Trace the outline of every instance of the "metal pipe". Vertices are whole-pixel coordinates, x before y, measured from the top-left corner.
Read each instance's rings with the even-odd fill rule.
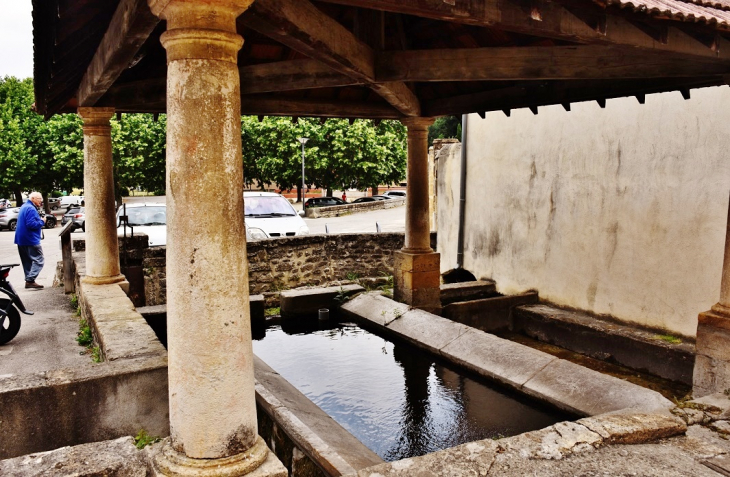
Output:
[[[457,269],[462,269],[464,264],[464,232],[465,216],[466,194],[467,151],[466,153],[467,135],[467,116],[465,113],[462,117],[461,154],[460,186],[459,207],[458,235],[457,248]]]

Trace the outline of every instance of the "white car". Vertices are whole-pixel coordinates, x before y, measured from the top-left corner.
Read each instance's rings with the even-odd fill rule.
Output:
[[[161,246],[166,245],[166,205],[163,203],[129,203],[121,206],[117,213],[118,236],[122,237],[126,233],[129,237],[132,233],[136,234],[144,234],[148,236],[148,243],[150,247]],[[126,214],[127,220],[122,222],[122,217]]]
[[[389,190],[385,192],[381,195],[386,196],[392,198],[405,198],[406,196],[406,191],[400,190]]]
[[[60,198],[59,204],[61,208],[68,208],[72,206],[85,206],[84,196],[74,196],[70,195],[68,196],[64,196]]]
[[[268,192],[247,192],[243,193],[244,199],[245,221],[247,240],[257,240],[269,238],[309,235],[310,231],[306,224],[286,198],[279,194]]]

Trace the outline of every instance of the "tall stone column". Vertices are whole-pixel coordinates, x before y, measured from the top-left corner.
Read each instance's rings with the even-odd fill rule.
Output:
[[[167,30],[160,39],[167,52],[167,257],[167,303],[168,367],[171,439],[154,463],[158,475],[219,475],[286,476],[286,470],[257,434],[257,428],[248,290],[248,270],[244,221],[240,123],[240,85],[236,56],[244,41],[236,32],[236,19],[254,0],[148,0],[152,13],[167,21]],[[200,221],[200,210],[207,211],[204,223]]]
[[[696,354],[693,378],[693,394],[696,398],[710,394],[724,391],[730,387],[730,209],[728,217],[721,286],[720,300],[708,311],[699,314],[696,344]]]
[[[394,296],[396,300],[427,311],[440,312],[440,256],[430,248],[429,194],[428,152],[427,129],[433,122],[433,118],[409,118],[402,120],[408,130],[408,156],[407,179],[406,220],[405,245],[403,249],[395,253],[394,280],[395,284]]]
[[[125,278],[120,272],[119,250],[117,234],[113,174],[111,131],[110,119],[114,114],[114,108],[80,107],[77,112],[83,121],[84,147],[84,186],[85,200],[84,204],[86,216],[85,227],[87,236],[86,245],[86,276],[82,279],[86,282],[97,284],[108,284],[124,282]]]

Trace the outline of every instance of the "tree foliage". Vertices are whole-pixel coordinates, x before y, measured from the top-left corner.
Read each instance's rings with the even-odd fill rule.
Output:
[[[307,186],[331,190],[339,189],[376,187],[381,184],[392,184],[404,179],[406,159],[406,129],[399,121],[383,121],[377,124],[369,120],[357,120],[350,124],[347,120],[329,119],[323,122],[316,119],[300,119],[296,122],[286,117],[267,117],[261,121],[253,117],[243,117],[242,128],[244,175],[247,186],[263,187],[267,184],[275,184],[279,189],[290,190],[301,185],[302,146],[297,138],[304,137],[309,138],[304,147],[305,165],[305,182]]]
[[[434,139],[452,138],[461,139],[461,117],[457,116],[444,116],[436,119],[432,125],[428,128],[428,141],[430,146],[432,144]]]
[[[252,117],[243,117],[240,124],[243,147],[242,160],[246,185],[257,187],[273,184],[280,190],[290,190],[301,186],[302,147],[297,138],[309,137],[305,147],[306,186],[330,189],[366,188],[396,183],[404,179],[406,160],[406,129],[399,121],[383,121],[357,120],[351,123],[346,120],[293,119],[286,117],[267,117],[261,121]],[[0,78],[0,171],[0,196],[13,195],[19,200],[23,191],[38,190],[46,197],[55,192],[82,189],[84,164],[82,120],[75,114],[55,115],[47,121],[33,111],[33,85],[31,79],[19,80],[13,77]],[[113,162],[115,186],[118,198],[127,190],[134,188],[165,193],[166,116],[155,118],[150,114],[124,114],[120,120],[112,119]]]

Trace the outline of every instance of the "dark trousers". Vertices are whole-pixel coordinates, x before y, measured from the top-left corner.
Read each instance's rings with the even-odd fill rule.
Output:
[[[24,272],[26,282],[34,282],[44,266],[44,257],[42,247],[41,245],[27,246],[18,245],[19,254]]]

